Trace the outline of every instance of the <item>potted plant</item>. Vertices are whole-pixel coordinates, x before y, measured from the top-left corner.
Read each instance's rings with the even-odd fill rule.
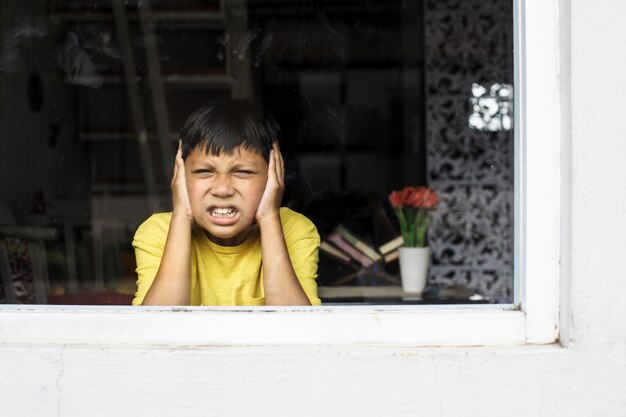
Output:
[[[397,215],[404,242],[399,250],[401,279],[403,291],[421,293],[426,284],[430,255],[430,249],[427,245],[426,238],[431,212],[435,209],[439,199],[437,193],[433,190],[425,186],[415,187],[406,186],[401,190],[392,192],[389,196],[389,200]]]

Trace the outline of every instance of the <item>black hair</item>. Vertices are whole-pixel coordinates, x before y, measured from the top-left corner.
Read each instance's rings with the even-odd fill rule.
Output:
[[[242,147],[249,151],[257,152],[269,162],[269,154],[274,142],[278,141],[279,127],[275,120],[249,101],[240,99],[222,99],[206,103],[194,111],[187,119],[181,131],[182,149],[182,156],[184,160],[194,148],[204,149],[207,154],[219,156],[222,152],[226,154],[232,154],[237,148]]]

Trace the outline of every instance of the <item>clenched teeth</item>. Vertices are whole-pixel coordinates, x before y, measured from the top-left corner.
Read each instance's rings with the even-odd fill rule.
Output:
[[[232,208],[219,208],[215,207],[217,208],[213,208],[209,211],[212,216],[223,217],[233,217],[237,214],[237,210]]]

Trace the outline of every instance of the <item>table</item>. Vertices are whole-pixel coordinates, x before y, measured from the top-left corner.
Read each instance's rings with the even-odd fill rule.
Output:
[[[489,303],[489,299],[467,288],[460,286],[441,287],[437,286],[429,286],[421,293],[412,293],[404,292],[400,286],[322,286],[318,287],[318,293],[323,305],[401,305],[424,304],[482,304]]]

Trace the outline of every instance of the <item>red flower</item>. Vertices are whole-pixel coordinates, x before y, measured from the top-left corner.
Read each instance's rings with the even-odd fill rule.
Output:
[[[417,209],[423,209],[430,210],[434,209],[438,201],[438,197],[436,193],[432,190],[426,187],[419,187],[411,189],[413,190],[409,197],[407,201],[407,205]]]
[[[404,205],[404,197],[401,191],[395,191],[390,194],[389,199],[391,204],[394,208],[401,207]]]
[[[430,218],[430,211],[434,210],[438,202],[438,194],[433,190],[424,186],[416,187],[410,187],[406,186],[401,190],[392,192],[389,196],[389,200],[397,214],[405,246],[412,247],[424,247],[426,244],[426,230],[428,226]]]
[[[406,204],[411,207],[416,209],[422,207],[423,193],[424,195],[423,191],[424,187],[412,187],[410,193],[407,197]]]
[[[389,199],[394,208],[403,207],[407,206],[413,208],[431,210],[435,208],[438,202],[438,197],[435,191],[426,187],[410,187],[406,186],[400,191],[395,191],[390,194]]]

